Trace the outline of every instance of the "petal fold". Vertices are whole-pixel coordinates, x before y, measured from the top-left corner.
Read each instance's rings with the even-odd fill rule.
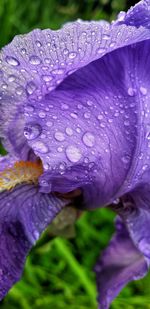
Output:
[[[99,293],[98,299],[99,301],[99,309],[108,309],[112,301],[118,294],[125,285],[130,281],[139,279],[147,273],[148,269],[148,261],[146,261],[141,253],[137,250],[132,241],[122,221],[118,218],[116,223],[116,227],[117,231],[111,241],[108,247],[103,253],[95,267],[96,276],[97,280],[97,285]]]
[[[134,26],[138,28],[142,26],[146,28],[146,29],[150,29],[150,1],[148,0],[142,0],[134,6],[129,9],[127,13],[123,12],[122,12],[118,15],[118,19],[116,23],[117,25],[120,24],[125,24],[128,26]]]
[[[25,261],[26,257],[34,243],[39,237],[41,233],[63,207],[65,203],[59,200],[54,196],[40,193],[38,187],[31,185],[20,185],[9,191],[5,191],[0,194],[0,299],[2,299],[14,283],[20,279]]]
[[[128,231],[133,242],[140,252],[146,257],[150,259],[150,231],[149,227],[150,223],[150,196],[149,185],[145,185],[142,187],[136,188],[133,192],[124,196],[120,205],[112,207],[113,208],[111,209],[116,208],[116,212],[120,215],[125,224]]]

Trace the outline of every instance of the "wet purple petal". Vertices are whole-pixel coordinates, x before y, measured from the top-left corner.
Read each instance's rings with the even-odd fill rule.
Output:
[[[2,51],[0,57],[0,84],[1,92],[0,97],[1,101],[0,124],[0,134],[4,139],[6,148],[15,154],[20,152],[22,156],[27,156],[29,150],[23,136],[24,118],[24,113],[29,115],[34,106],[44,98],[45,94],[49,93],[59,85],[68,75],[91,62],[116,49],[137,42],[149,39],[150,35],[146,29],[135,29],[135,27],[127,27],[126,25],[114,26],[104,22],[81,22],[68,23],[64,28],[58,31],[44,30],[36,30],[24,36],[18,36],[8,45]],[[13,127],[17,120],[18,131]],[[11,118],[9,117],[10,107],[11,105]],[[16,135],[16,140],[13,139]],[[23,106],[25,110],[23,113]]]
[[[28,143],[35,152],[42,160],[45,172],[41,179],[41,187],[44,183],[44,189],[62,192],[66,192],[81,187],[84,193],[84,200],[87,207],[97,207],[112,202],[114,198],[120,196],[137,184],[144,175],[146,170],[149,169],[149,120],[147,106],[149,99],[149,81],[148,77],[150,60],[149,58],[150,42],[138,43],[135,48],[130,47],[126,47],[113,52],[77,71],[64,80],[56,90],[47,95],[43,101],[35,106],[33,111],[29,114],[25,116],[26,121],[25,132]],[[145,131],[140,147],[138,145],[138,137],[140,133],[141,123]],[[140,82],[134,82],[138,78]],[[135,170],[133,178],[133,169]],[[139,107],[139,100],[141,104]]]
[[[129,232],[131,238],[135,245],[139,250],[145,257],[150,258],[150,231],[149,227],[150,223],[150,194],[149,185],[147,184],[135,189],[131,194],[127,194],[122,198],[122,202],[119,206],[114,204],[114,208],[121,217],[125,224],[127,229]]]
[[[25,261],[27,255],[33,245],[47,225],[53,220],[56,215],[64,206],[64,202],[60,201],[54,196],[40,193],[38,187],[31,185],[23,185],[16,187],[10,191],[5,191],[0,194],[0,299],[2,299],[14,283],[20,279]]]
[[[123,12],[120,12],[116,24],[125,24],[129,26],[133,26],[138,27],[142,26],[148,29],[150,29],[150,1],[148,0],[142,0],[133,7],[130,8],[127,13]]]
[[[139,279],[147,273],[148,269],[148,261],[145,260],[143,256],[136,248],[131,240],[127,231],[120,219],[118,219],[116,224],[117,232],[112,239],[107,249],[103,253],[96,265],[95,269],[99,294],[98,298],[100,307],[100,309],[108,309],[111,302],[118,294],[125,285],[130,281]]]

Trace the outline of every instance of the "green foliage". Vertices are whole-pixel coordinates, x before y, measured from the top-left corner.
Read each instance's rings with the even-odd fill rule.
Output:
[[[13,287],[5,299],[1,303],[1,309],[31,309],[48,309],[52,308],[59,309],[96,309],[96,293],[95,278],[92,269],[100,252],[107,244],[113,232],[113,220],[114,216],[110,210],[104,209],[83,214],[76,224],[76,238],[70,239],[65,239],[60,237],[52,238],[49,230],[47,230],[32,251],[28,258],[22,280]],[[0,0],[0,45],[1,47],[8,43],[16,34],[25,33],[37,27],[57,29],[64,23],[79,18],[88,20],[93,19],[97,20],[102,19],[112,20],[120,10],[124,10],[135,1],[119,0],[27,0],[22,1],[18,0]],[[114,302],[111,309],[150,309],[150,287],[149,289],[150,275],[142,280],[129,284]],[[0,153],[5,153],[0,145]]]

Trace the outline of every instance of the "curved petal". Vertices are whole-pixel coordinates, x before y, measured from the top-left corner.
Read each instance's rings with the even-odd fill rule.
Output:
[[[25,132],[29,144],[36,154],[42,159],[45,171],[45,175],[41,177],[41,186],[44,186],[44,190],[50,191],[67,192],[76,189],[78,186],[82,188],[86,207],[98,207],[112,202],[113,199],[123,194],[132,188],[140,182],[144,174],[146,169],[149,170],[149,139],[148,135],[149,125],[148,103],[149,99],[149,73],[150,59],[149,57],[150,45],[149,41],[138,43],[135,48],[129,46],[113,52],[75,72],[66,79],[40,103],[35,106],[32,112],[25,116],[26,121]]]
[[[40,193],[38,187],[31,185],[20,185],[9,191],[5,191],[0,194],[0,299],[2,299],[14,283],[20,279],[27,254],[35,242],[39,237],[41,233],[57,214],[64,206],[64,202],[60,201],[54,196]]]
[[[85,22],[77,21],[77,22],[66,24],[63,29],[57,31],[45,30],[35,30],[26,35],[17,36],[10,44],[3,48],[0,57],[0,87],[1,91],[0,96],[0,136],[7,139],[6,148],[15,153],[28,153],[28,148],[22,135],[24,120],[24,116],[22,107],[28,105],[26,113],[30,113],[34,105],[37,105],[47,93],[49,93],[72,72],[80,68],[110,52],[123,46],[149,39],[150,33],[145,29],[135,29],[137,28],[124,25],[118,26],[114,26],[104,22]],[[17,123],[18,130],[14,129],[16,118],[19,123]],[[9,105],[11,104],[11,114],[9,115],[10,110]],[[14,142],[14,135],[17,141]],[[22,147],[24,148],[22,152],[20,151]],[[11,128],[13,133],[10,134]]]
[[[117,212],[121,217],[129,232],[131,238],[135,245],[139,250],[145,257],[150,258],[150,231],[149,227],[150,223],[150,193],[149,184],[145,184],[145,185],[137,187],[133,192],[127,195],[126,195],[122,198],[122,202],[120,205],[116,205],[112,206],[112,209],[116,209]]]
[[[24,130],[25,122],[23,114],[23,107],[19,107],[16,98],[16,100],[7,96],[4,98],[1,97],[0,106],[0,134],[1,140],[5,149],[6,149],[14,156],[20,160],[29,160],[34,159],[35,156],[34,156],[33,152],[28,145],[26,139],[24,135]]]
[[[118,18],[115,24],[125,24],[129,26],[133,26],[138,27],[142,26],[148,29],[150,29],[150,1],[148,0],[142,0],[133,7],[130,8],[127,13],[123,12],[121,12],[118,16]]]
[[[139,279],[145,275],[148,270],[148,266],[149,262],[144,259],[143,255],[138,251],[132,242],[127,231],[125,227],[120,219],[118,219],[116,224],[117,232],[112,239],[107,249],[103,253],[96,265],[95,269],[97,281],[98,290],[99,294],[98,300],[99,300],[100,309],[108,309],[110,304],[114,298],[118,295],[122,288],[130,281]]]

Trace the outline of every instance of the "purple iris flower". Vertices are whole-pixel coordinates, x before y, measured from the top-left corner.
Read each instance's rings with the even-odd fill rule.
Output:
[[[74,199],[76,207],[89,210],[104,206],[109,206],[117,212],[116,227],[116,233],[108,246],[95,266],[99,296],[99,308],[107,309],[114,298],[129,281],[138,279],[146,274],[150,261],[150,189],[149,185],[150,173],[150,0],[143,0],[133,7],[126,13],[121,12],[117,20],[111,24],[104,21],[96,22],[87,22],[79,21],[67,24],[59,31],[45,30],[35,30],[26,35],[17,36],[11,43],[3,48],[0,54],[0,137],[9,155],[0,158],[0,298],[2,299],[14,283],[20,278],[25,260],[27,254],[44,229],[70,201],[61,197],[66,197],[69,192],[80,192],[80,197]]]

